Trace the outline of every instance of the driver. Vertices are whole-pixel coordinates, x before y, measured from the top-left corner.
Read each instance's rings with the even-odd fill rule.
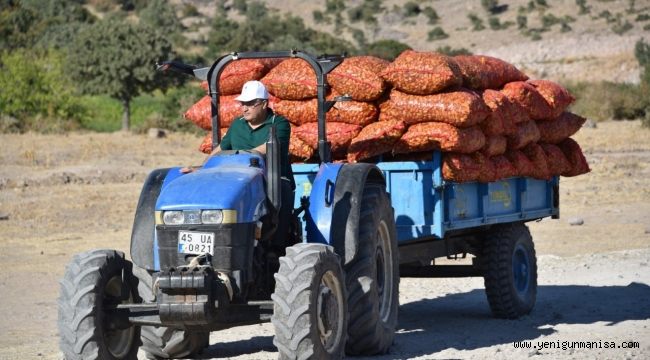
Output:
[[[288,225],[291,209],[293,209],[295,184],[289,159],[290,124],[287,119],[280,115],[275,114],[268,105],[269,94],[263,83],[259,81],[249,81],[244,84],[241,94],[235,99],[242,104],[242,116],[235,119],[219,145],[215,147],[208,158],[224,150],[253,150],[266,155],[266,142],[269,136],[270,127],[275,126],[277,138],[279,142],[281,165],[282,204],[279,215],[279,227],[272,241],[281,248],[285,246],[284,242],[287,237]],[[197,168],[191,166],[179,169],[183,173],[191,173]]]

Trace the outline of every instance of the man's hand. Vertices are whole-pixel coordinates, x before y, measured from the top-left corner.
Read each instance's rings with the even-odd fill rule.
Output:
[[[196,166],[186,166],[188,167],[184,167],[179,170],[181,173],[185,174],[193,172],[200,167]]]

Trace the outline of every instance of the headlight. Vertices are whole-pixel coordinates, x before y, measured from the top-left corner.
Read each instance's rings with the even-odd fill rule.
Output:
[[[164,224],[169,225],[180,225],[184,223],[184,216],[182,211],[165,211],[163,214],[163,220]]]
[[[221,210],[204,210],[201,215],[201,220],[203,224],[221,224],[223,220],[223,214]]]

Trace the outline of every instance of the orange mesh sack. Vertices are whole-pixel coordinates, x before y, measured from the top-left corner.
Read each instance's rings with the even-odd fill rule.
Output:
[[[267,59],[240,59],[229,63],[222,71],[219,82],[219,95],[239,95],[245,82],[252,80],[259,80],[275,65],[271,62],[263,61]],[[208,85],[207,81],[201,82],[201,87],[208,92]]]
[[[293,124],[299,126],[309,122],[317,122],[317,108],[318,104],[317,99],[311,99],[309,100],[280,100],[274,104],[274,111],[278,114],[283,116],[289,120]]]
[[[189,120],[198,126],[205,130],[211,130],[211,97],[206,95],[188,109],[184,114],[184,118]],[[242,115],[241,104],[235,100],[236,96],[232,95],[230,96],[219,96],[219,118],[221,123],[221,127],[229,127],[236,118]]]
[[[541,120],[553,118],[553,111],[543,96],[539,93],[535,87],[523,81],[513,82],[507,83],[501,91],[512,101],[522,106],[530,118],[534,120]]]
[[[355,61],[350,58],[345,60],[327,75],[328,82],[335,91],[351,96],[354,100],[361,101],[372,101],[377,99],[381,96],[385,89],[385,85],[384,81],[373,69],[372,65],[366,67],[363,59]]]
[[[467,154],[452,153],[443,154],[442,169],[443,180],[457,182],[457,183],[476,181],[482,169],[481,165],[477,163],[473,157]]]
[[[199,147],[199,151],[200,151],[206,154],[210,154],[212,150],[212,133],[208,132],[203,139],[202,142]],[[220,130],[221,138],[223,138],[224,137],[228,130],[228,128],[223,128]]]
[[[548,169],[551,176],[558,176],[571,170],[571,165],[566,157],[562,151],[558,146],[551,144],[540,144],[546,155]]]
[[[352,139],[357,136],[361,129],[361,126],[344,123],[330,122],[326,124],[326,131],[327,141],[331,143],[331,148],[333,156],[337,157],[344,156]],[[317,149],[318,143],[318,123],[315,122],[302,125],[293,130],[293,134],[299,138],[314,149]]]
[[[520,149],[531,143],[537,142],[540,138],[540,133],[538,128],[536,122],[531,120],[517,125],[517,133],[512,136],[508,136],[507,140],[508,142],[508,148],[513,149]]]
[[[411,50],[406,50],[399,55],[395,60],[382,71],[380,75],[397,89],[410,94],[421,95],[428,95],[436,93],[449,88],[460,86],[462,82],[462,78],[459,67],[452,58],[442,54],[430,52],[418,52]]]
[[[473,89],[498,89],[508,82],[519,81],[524,81],[529,78],[513,65],[500,59],[488,56],[478,55],[461,55],[453,57],[460,69],[462,76],[464,86]]]
[[[513,166],[515,167],[517,176],[522,176],[526,177],[528,176],[532,176],[534,170],[533,168],[534,166],[530,159],[520,150],[509,150],[504,154]]]
[[[357,136],[353,138],[348,149],[348,153],[347,158],[349,162],[356,162],[370,158],[391,151],[395,142],[399,140],[406,130],[405,122],[394,120],[390,121],[373,123],[363,128]]]
[[[493,162],[487,157],[478,151],[477,153],[471,154],[472,158],[480,169],[479,173],[476,179],[478,182],[487,183],[492,182],[497,180],[496,173],[496,168]]]
[[[296,136],[290,137],[289,149],[289,153],[291,157],[292,162],[304,162],[310,159],[314,156],[314,149],[309,145]]]
[[[269,92],[281,99],[288,100],[300,100],[312,98],[317,96],[317,79],[314,71],[308,63],[301,59],[286,59],[276,66],[265,76],[260,80],[267,88]]]
[[[483,148],[480,150],[485,156],[490,157],[504,154],[507,148],[507,138],[503,136],[497,135],[499,136],[492,136],[486,137],[486,142]]]
[[[547,180],[551,178],[551,174],[548,167],[546,155],[544,151],[541,146],[535,143],[532,143],[523,148],[522,151],[529,159],[533,165],[533,170],[530,176],[537,179]]]
[[[448,152],[471,153],[480,149],[485,145],[485,137],[478,127],[462,128],[458,128],[445,123],[433,122],[421,123],[410,126],[404,135],[397,142],[394,148],[394,153],[401,153],[418,152],[436,150],[440,150]]]
[[[540,134],[540,141],[546,143],[556,144],[573,135],[581,128],[586,121],[586,119],[570,112],[563,112],[556,120],[550,121],[539,121],[537,124]]]
[[[547,120],[555,119],[563,113],[569,105],[571,105],[576,99],[571,95],[567,89],[552,81],[548,80],[531,80],[527,82],[532,85],[547,102],[551,109],[551,113]]]
[[[577,175],[585,174],[591,171],[584,155],[581,148],[577,142],[571,138],[567,138],[558,144],[559,147],[562,151],[571,165],[571,169],[561,174],[563,176],[568,177],[579,176]]]
[[[337,102],[327,114],[327,121],[351,123],[350,124],[365,126],[377,120],[379,112],[377,106],[373,103],[357,101],[347,101],[343,102]]]
[[[490,110],[489,114],[485,120],[481,124],[481,128],[486,136],[507,135],[511,135],[515,134],[517,130],[515,121],[518,120],[514,115],[515,108],[512,102],[508,99],[506,95],[499,91],[488,89],[482,92],[482,100]]]
[[[505,179],[517,176],[517,169],[513,165],[508,159],[505,155],[498,155],[500,156],[495,156],[491,158],[495,168],[495,179]]]
[[[424,96],[410,95],[393,89],[390,93],[390,98],[380,104],[380,111],[386,119],[401,120],[409,124],[434,121],[447,123],[459,127],[469,127],[477,124],[484,120],[489,114],[489,109],[480,97],[476,93],[469,91],[460,91]]]

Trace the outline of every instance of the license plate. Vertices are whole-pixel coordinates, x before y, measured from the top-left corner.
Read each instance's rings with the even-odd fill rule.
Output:
[[[214,233],[185,231],[179,231],[178,238],[178,252],[185,254],[194,254],[198,255],[206,253],[213,255],[214,239]]]

